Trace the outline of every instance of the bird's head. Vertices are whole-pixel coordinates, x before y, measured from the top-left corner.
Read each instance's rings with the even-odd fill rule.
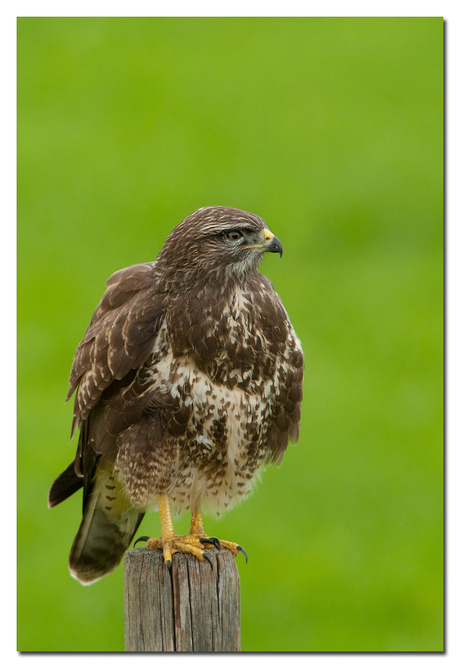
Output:
[[[264,221],[256,215],[233,208],[216,206],[201,208],[190,215],[172,231],[158,257],[158,262],[167,270],[182,273],[188,272],[195,277],[214,279],[217,275],[244,279],[249,273],[257,268],[265,252],[279,253],[281,258],[283,250],[281,243],[268,229]]]

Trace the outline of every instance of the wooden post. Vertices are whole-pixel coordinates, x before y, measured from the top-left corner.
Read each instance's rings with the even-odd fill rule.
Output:
[[[164,563],[162,551],[143,549],[127,550],[124,561],[125,651],[134,652],[176,651],[197,652],[219,651],[230,652],[241,650],[240,627],[240,582],[234,555],[228,550],[208,550],[214,568],[207,561],[201,562],[192,555],[174,553],[171,574]]]

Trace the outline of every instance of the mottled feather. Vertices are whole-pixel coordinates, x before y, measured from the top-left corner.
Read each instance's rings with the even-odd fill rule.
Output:
[[[225,207],[207,207],[194,212],[172,231],[156,261],[119,270],[107,280],[107,288],[77,349],[71,372],[68,399],[75,393],[72,436],[77,426],[81,431],[75,460],[50,488],[49,504],[56,505],[83,485],[84,489],[84,517],[70,556],[71,573],[85,584],[96,580],[117,566],[146,510],[157,506],[158,494],[167,494],[177,513],[202,503],[217,511],[225,510],[249,492],[261,468],[271,462],[280,462],[289,441],[298,441],[303,369],[303,353],[283,305],[272,284],[257,268],[265,250],[279,251],[281,247],[264,242],[265,222],[256,215]]]

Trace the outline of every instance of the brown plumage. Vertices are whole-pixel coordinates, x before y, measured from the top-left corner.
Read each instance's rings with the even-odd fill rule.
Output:
[[[298,441],[304,355],[282,303],[269,280],[257,270],[265,251],[282,253],[281,245],[258,216],[228,207],[203,207],[189,216],[170,233],[156,261],[119,270],[107,282],[108,287],[78,347],[71,372],[68,400],[76,391],[72,435],[78,425],[80,432],[75,460],[52,484],[48,505],[55,506],[83,486],[83,519],[70,554],[70,572],[84,584],[89,584],[117,567],[147,509],[160,509],[162,539],[150,539],[147,547],[162,548],[168,564],[174,551],[189,551],[202,560],[206,536],[201,523],[201,503],[213,511],[223,511],[248,493],[260,468],[271,462],[280,462],[289,440]],[[175,536],[169,515],[169,502],[176,512],[192,511],[192,531],[185,537]],[[240,546],[223,540],[224,546],[236,552]]]

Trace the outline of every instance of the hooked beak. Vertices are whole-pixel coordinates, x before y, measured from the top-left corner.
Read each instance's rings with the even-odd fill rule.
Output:
[[[270,252],[279,253],[281,259],[283,252],[283,248],[281,243],[278,238],[274,236],[266,227],[263,232],[264,232],[264,244],[256,244],[242,247],[241,250],[246,250],[254,248],[260,249],[264,252]]]
[[[273,235],[274,234],[267,229],[264,229],[264,252],[279,253],[280,259],[282,258],[283,249],[282,245],[278,238]]]

